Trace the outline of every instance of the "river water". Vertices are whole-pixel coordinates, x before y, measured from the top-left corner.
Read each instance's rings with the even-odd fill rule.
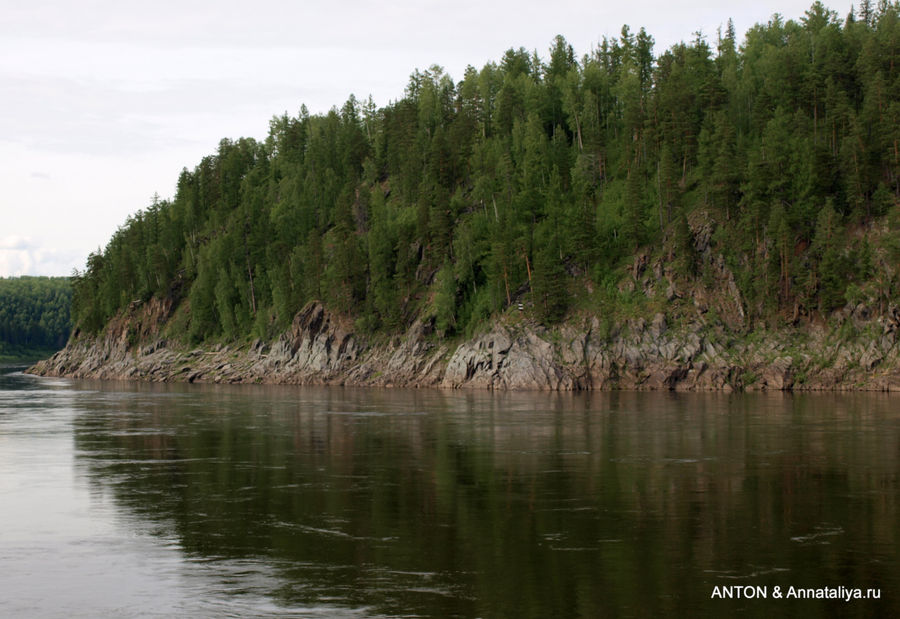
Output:
[[[161,385],[38,378],[0,367],[0,616],[21,617],[572,617],[733,616],[900,616],[900,398],[879,395],[686,394],[652,393],[546,394],[243,386]],[[810,595],[838,595],[844,587],[879,599],[798,599],[785,593],[812,588]]]

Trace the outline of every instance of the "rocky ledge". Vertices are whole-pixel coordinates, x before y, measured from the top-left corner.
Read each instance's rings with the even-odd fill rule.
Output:
[[[548,329],[513,316],[494,324],[490,330],[461,343],[441,339],[432,333],[431,325],[416,321],[404,336],[385,342],[371,342],[353,332],[352,326],[314,302],[297,314],[290,328],[272,342],[255,341],[241,346],[217,346],[212,349],[191,349],[157,335],[172,309],[163,302],[154,300],[111,322],[99,337],[75,334],[66,348],[28,370],[34,374],[86,378],[200,382],[305,384],[536,390],[620,389],[694,391],[773,390],[900,390],[900,352],[896,337],[900,320],[871,322],[859,328],[827,331],[813,328],[772,333],[763,330],[735,335],[722,326],[695,322],[669,326],[664,315],[609,325],[594,317]]]

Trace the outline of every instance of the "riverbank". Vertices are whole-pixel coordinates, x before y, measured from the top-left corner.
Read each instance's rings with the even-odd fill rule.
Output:
[[[17,348],[8,347],[4,348],[0,345],[0,363],[7,364],[15,364],[28,365],[33,364],[58,352],[59,348],[43,348],[39,349]]]
[[[327,311],[320,303],[312,303],[297,314],[290,328],[272,341],[194,349],[157,335],[171,308],[156,299],[114,321],[97,337],[74,336],[66,348],[27,370],[38,375],[174,382],[302,384],[531,390],[664,390],[685,391],[798,390],[853,390],[900,391],[899,319],[872,318],[852,309],[839,325],[732,332],[723,324],[697,319],[672,325],[661,312],[649,320],[641,318],[610,324],[592,316],[549,329],[509,313],[476,337],[456,343],[438,338],[429,325],[417,320],[403,336],[376,343],[354,332],[352,324]]]

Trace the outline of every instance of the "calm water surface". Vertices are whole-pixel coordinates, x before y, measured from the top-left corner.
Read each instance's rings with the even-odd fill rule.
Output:
[[[628,393],[573,395],[133,384],[34,378],[0,367],[0,617],[247,616],[342,617],[433,617],[900,616],[900,482],[900,398],[874,395],[687,395]],[[774,600],[774,589],[793,587],[877,588],[881,600]],[[717,599],[714,592],[745,584],[761,588],[767,599]]]

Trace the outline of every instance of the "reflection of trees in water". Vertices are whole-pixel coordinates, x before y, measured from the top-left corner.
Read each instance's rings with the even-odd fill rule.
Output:
[[[896,586],[897,424],[888,401],[869,396],[691,395],[616,393],[582,395],[280,388],[217,388],[108,394],[76,420],[76,446],[93,482],[110,488],[119,503],[143,517],[170,524],[188,554],[219,557],[264,557],[281,562],[286,580],[317,584],[311,589],[282,589],[287,602],[308,601],[335,590],[350,603],[435,614],[590,616],[630,606],[658,615],[706,610],[712,585],[736,583],[809,586]]]

